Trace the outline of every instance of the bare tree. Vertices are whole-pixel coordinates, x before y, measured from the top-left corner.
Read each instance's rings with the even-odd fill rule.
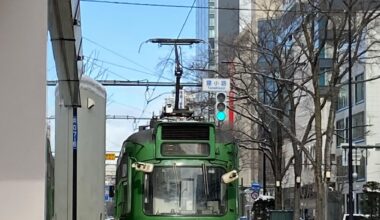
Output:
[[[294,193],[294,219],[300,219],[300,186],[297,182],[302,172],[302,154],[304,154],[313,167],[315,187],[317,191],[316,196],[316,219],[325,219],[326,189],[327,180],[324,173],[331,171],[331,160],[330,156],[333,143],[336,109],[339,96],[339,90],[343,85],[349,68],[355,65],[369,64],[378,62],[378,58],[374,52],[378,49],[379,38],[375,23],[379,16],[380,2],[370,1],[357,1],[353,4],[342,0],[303,1],[299,0],[290,11],[280,10],[272,5],[270,9],[266,9],[267,15],[258,31],[253,28],[240,37],[237,44],[231,46],[235,49],[234,59],[236,70],[232,76],[237,104],[242,111],[235,112],[252,121],[264,131],[264,135],[258,136],[246,135],[268,154],[271,158],[278,159],[273,164],[276,180],[283,177],[282,173],[289,165],[293,165],[295,182]],[[289,139],[293,154],[284,166],[276,166],[276,162],[282,164],[282,156],[277,154],[270,155],[275,150],[281,149],[283,145],[283,138]],[[347,29],[349,19],[350,12],[352,28],[350,33]],[[307,146],[314,146],[315,155],[311,154]],[[352,45],[352,54],[348,53],[347,46]],[[266,99],[260,98],[260,92],[265,95]],[[275,89],[268,87],[268,80]],[[348,65],[348,58],[352,58],[352,63]],[[321,81],[321,77],[325,77],[325,82]],[[369,81],[379,76],[372,76]],[[261,137],[273,137],[267,139]],[[328,52],[328,57],[324,56]]]

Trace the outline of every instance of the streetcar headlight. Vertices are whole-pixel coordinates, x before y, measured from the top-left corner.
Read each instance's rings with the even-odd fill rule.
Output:
[[[222,174],[222,179],[225,184],[226,182],[226,184],[234,181],[239,178],[238,173],[236,170],[233,170],[229,172],[223,175]]]
[[[132,168],[134,168],[138,171],[146,172],[147,173],[151,173],[153,170],[154,165],[149,163],[136,162],[132,164]]]

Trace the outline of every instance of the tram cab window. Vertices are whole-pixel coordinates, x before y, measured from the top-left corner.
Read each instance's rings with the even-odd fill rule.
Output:
[[[154,171],[150,175],[149,180],[145,183],[149,185],[145,189],[145,202],[144,210],[147,215],[223,215],[226,211],[226,189],[225,184],[221,180],[221,176],[225,173],[224,169],[216,167],[207,167],[206,169],[202,169],[202,167],[174,167],[155,167]]]
[[[127,168],[127,164],[125,163],[123,164],[122,165],[122,177],[127,177],[127,171],[128,173]]]

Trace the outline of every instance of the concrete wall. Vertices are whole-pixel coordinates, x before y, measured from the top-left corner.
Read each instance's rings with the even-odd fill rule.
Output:
[[[46,138],[45,112],[46,108],[46,53],[47,31],[47,0],[1,0],[0,5],[0,98],[0,174],[0,193],[1,197],[0,214],[0,219],[19,219],[40,220],[44,219],[45,158]]]
[[[77,153],[78,157],[77,162],[77,219],[83,220],[104,219],[104,192],[105,170],[105,118],[106,104],[105,99],[106,95],[103,87],[95,81],[88,78],[82,77],[80,89],[82,108],[78,108],[78,149]],[[56,137],[55,192],[55,214],[56,220],[68,220],[72,219],[72,123],[72,109],[63,106],[63,102],[58,98],[60,94],[56,94]],[[95,104],[91,109],[87,107],[89,97],[93,100]]]

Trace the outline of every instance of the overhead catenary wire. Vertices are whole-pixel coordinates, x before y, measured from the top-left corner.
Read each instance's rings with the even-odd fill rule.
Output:
[[[129,62],[138,66],[150,72],[153,72],[145,66],[144,66],[129,58],[128,58],[121,54],[104,46],[103,45],[92,40],[86,37],[81,37],[85,40],[105,50],[123,59],[128,61]]]
[[[273,9],[251,8],[244,8],[222,7],[218,7],[198,6],[182,5],[168,4],[146,3],[128,2],[122,1],[100,0],[80,0],[83,2],[96,3],[107,4],[128,5],[135,6],[156,7],[176,8],[205,9],[223,10],[236,11],[247,11],[268,12],[303,12],[299,10],[277,9]],[[339,10],[335,9],[332,9],[328,10],[319,10],[319,12],[324,13],[345,13],[347,12],[343,9]]]
[[[96,58],[92,58],[87,56],[83,56],[89,60],[96,61],[107,64],[113,66],[125,69],[130,70],[141,73],[153,76],[157,76],[157,74],[155,74],[152,72],[148,72],[144,71],[129,67],[115,63],[100,59]],[[166,77],[161,77],[167,80],[172,80]]]
[[[114,75],[123,79],[128,80],[127,78],[119,74],[112,71],[105,67],[104,67],[101,65],[95,62],[91,63],[96,66],[102,70],[104,70],[104,71]]]
[[[147,3],[128,2],[122,1],[101,0],[100,0],[80,0],[83,2],[99,3],[110,4],[128,5],[137,6],[141,6],[158,7],[177,8],[205,9],[225,10],[240,11],[272,11],[274,10],[266,9],[268,10],[262,9],[258,9],[240,8],[220,7],[197,6],[183,5],[167,4]],[[284,10],[277,10],[280,11],[286,11]]]

